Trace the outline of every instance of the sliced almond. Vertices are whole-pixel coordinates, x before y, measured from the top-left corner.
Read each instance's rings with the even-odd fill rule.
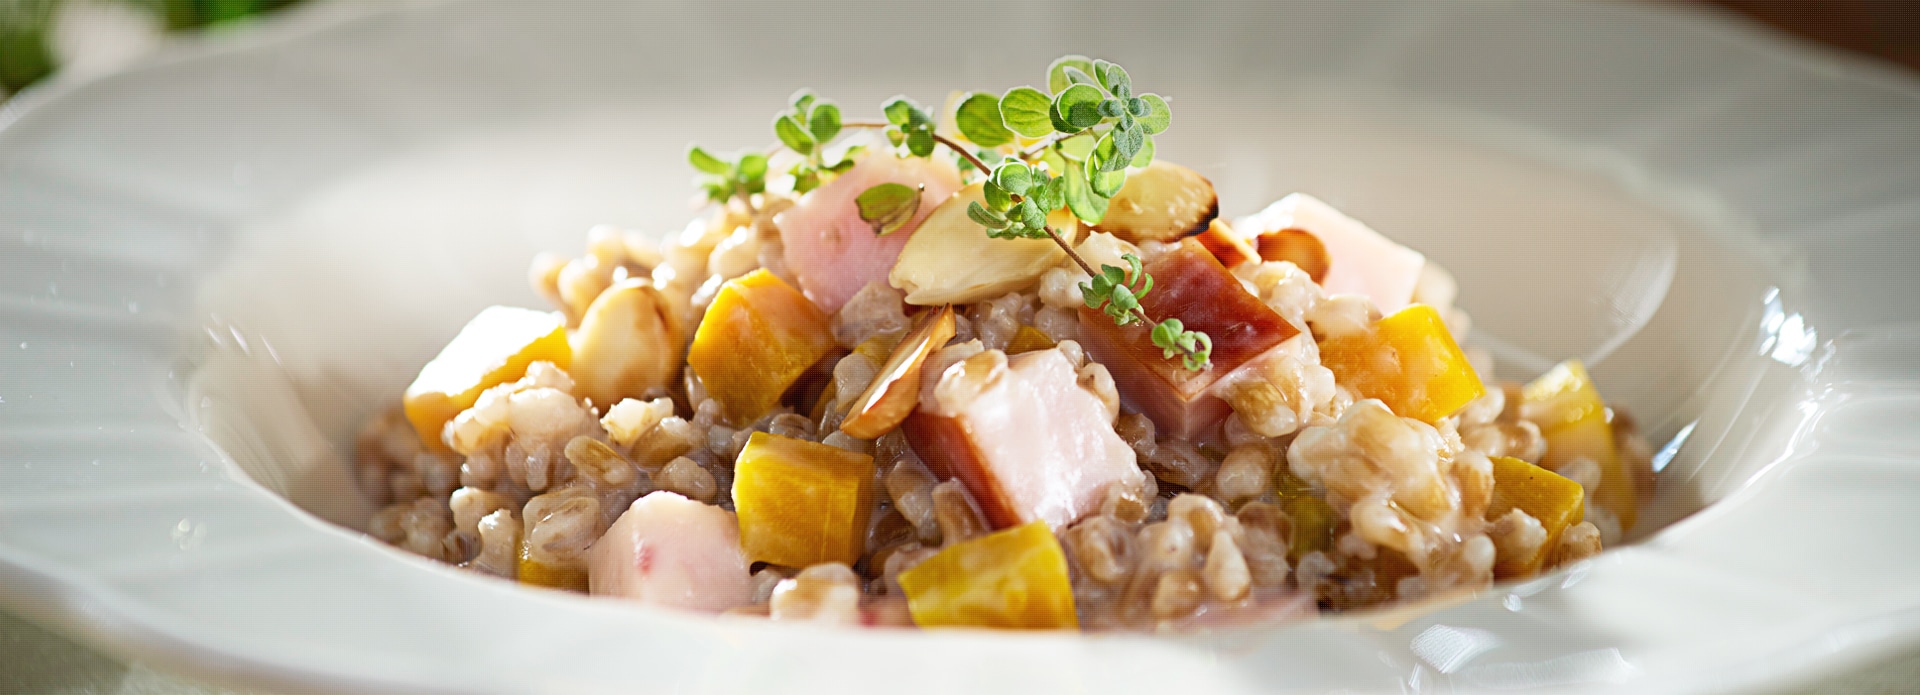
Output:
[[[1258,239],[1258,251],[1260,258],[1266,261],[1288,261],[1305,271],[1316,284],[1324,280],[1331,266],[1331,257],[1322,241],[1316,236],[1302,229],[1289,228],[1261,235]]]
[[[1198,241],[1226,267],[1230,269],[1243,263],[1261,260],[1261,257],[1247,240],[1237,236],[1227,223],[1216,218],[1209,224],[1208,229],[1197,237]]]
[[[985,201],[982,184],[976,183],[963,189],[936,208],[913,232],[888,275],[890,284],[906,293],[905,302],[919,306],[975,303],[1030,286],[1048,269],[1058,266],[1066,256],[1053,241],[1045,239],[997,239],[989,237],[986,229],[967,216],[969,204]],[[1069,244],[1075,242],[1078,231],[1070,214],[1063,208],[1047,218]]]
[[[1169,242],[1204,232],[1218,215],[1218,200],[1213,186],[1206,178],[1183,166],[1163,161],[1155,161],[1143,170],[1129,174],[1120,191],[1112,198],[1106,214],[1094,230],[1107,232],[1132,243],[1147,241]]]
[[[954,335],[956,328],[955,312],[950,304],[928,316],[896,346],[887,361],[866,391],[855,401],[841,427],[847,435],[860,439],[875,439],[895,428],[909,416],[918,402],[919,376],[923,364],[931,353],[947,343]]]

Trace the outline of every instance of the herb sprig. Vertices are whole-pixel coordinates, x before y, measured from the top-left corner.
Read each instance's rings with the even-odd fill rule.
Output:
[[[907,97],[895,97],[882,106],[885,121],[841,121],[838,107],[803,90],[794,96],[791,109],[774,118],[774,132],[784,147],[804,157],[790,172],[796,192],[803,193],[852,166],[852,150],[834,163],[824,162],[823,148],[845,128],[882,129],[889,144],[917,157],[931,157],[941,145],[959,157],[963,168],[983,173],[983,201],[969,204],[967,215],[996,239],[1050,239],[1091,278],[1080,285],[1085,302],[1123,326],[1134,322],[1151,327],[1150,339],[1170,359],[1179,356],[1189,371],[1208,367],[1212,342],[1206,333],[1188,330],[1178,318],[1168,317],[1156,324],[1140,304],[1154,284],[1137,255],[1125,254],[1126,268],[1104,265],[1097,273],[1046,220],[1063,207],[1084,224],[1098,224],[1126,180],[1128,169],[1148,166],[1154,157],[1154,137],[1171,126],[1171,112],[1164,97],[1134,91],[1129,73],[1115,63],[1069,55],[1049,65],[1046,91],[1024,85],[996,95],[974,91],[963,96],[953,114],[955,128],[979,153],[939,133],[935,117]],[[700,183],[715,202],[738,197],[752,207],[751,196],[764,190],[765,156],[752,152],[728,162],[694,147],[688,159],[707,176]],[[887,182],[866,190],[856,200],[860,216],[881,236],[899,229],[919,211],[920,191]]]

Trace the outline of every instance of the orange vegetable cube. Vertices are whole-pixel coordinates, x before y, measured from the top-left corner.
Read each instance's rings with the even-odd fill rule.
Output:
[[[1522,416],[1539,426],[1549,446],[1540,466],[1555,471],[1579,456],[1598,463],[1602,473],[1601,482],[1591,501],[1618,516],[1623,531],[1631,528],[1637,519],[1637,501],[1633,477],[1625,470],[1617,450],[1605,403],[1580,360],[1567,360],[1523,388]]]
[[[1077,629],[1078,623],[1065,555],[1046,522],[1037,521],[949,546],[899,576],[914,622],[921,627],[979,627],[1009,629]]]
[[[750,561],[762,561],[790,567],[803,567],[825,562],[855,563],[862,556],[876,488],[875,465],[871,456],[826,445],[756,431],[751,437],[735,463],[735,479],[732,488],[743,548]]]
[[[798,291],[763,268],[725,283],[706,311],[686,358],[712,397],[720,402],[732,424],[745,425],[774,410],[787,388],[836,347],[827,315]]]
[[[1512,559],[1497,564],[1493,570],[1498,579],[1523,578],[1537,573],[1552,550],[1557,547],[1563,531],[1584,519],[1584,490],[1578,483],[1520,459],[1508,457],[1492,457],[1494,485],[1492,502],[1487,511],[1487,520],[1495,520],[1517,508],[1538,520],[1547,533],[1547,539],[1531,557]]]
[[[1330,338],[1319,345],[1322,363],[1333,372],[1338,383],[1355,390],[1361,397],[1379,399],[1397,415],[1432,423],[1448,416],[1485,393],[1484,386],[1434,308],[1424,305],[1412,305],[1376,322],[1368,332]]]
[[[424,444],[434,451],[450,451],[441,439],[446,422],[472,406],[485,389],[522,378],[529,363],[547,361],[564,370],[570,366],[571,354],[564,318],[556,313],[494,305],[481,311],[423,369],[402,397],[404,412]]]

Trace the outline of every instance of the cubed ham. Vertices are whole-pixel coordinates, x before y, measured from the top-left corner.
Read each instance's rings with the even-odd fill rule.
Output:
[[[961,479],[995,528],[1007,528],[1039,520],[1056,530],[1097,509],[1109,485],[1139,485],[1143,479],[1132,450],[1113,430],[1110,413],[1098,397],[1079,385],[1075,366],[1059,348],[1024,353],[1009,359],[998,351],[985,351],[947,369],[942,383],[934,390],[938,408],[917,410],[904,425],[910,441],[936,475]]]
[[[738,525],[732,512],[669,492],[656,491],[637,500],[588,551],[590,594],[622,597],[648,604],[715,613],[752,602],[748,563],[740,545]]]
[[[1285,230],[1301,230],[1316,236],[1324,246],[1330,262],[1321,284],[1327,294],[1359,294],[1367,296],[1386,314],[1392,314],[1410,303],[1425,260],[1423,254],[1395,242],[1313,196],[1295,192],[1233,225],[1235,232],[1250,238]]]
[[[1080,338],[1090,357],[1109,368],[1124,404],[1152,418],[1158,430],[1168,436],[1197,440],[1228,415],[1229,404],[1208,391],[1216,381],[1272,349],[1299,331],[1252,294],[1199,241],[1188,239],[1148,261],[1144,267],[1154,279],[1155,285],[1140,305],[1153,319],[1179,318],[1187,329],[1207,333],[1212,342],[1211,366],[1199,371],[1188,371],[1178,357],[1170,359],[1150,339],[1150,328],[1136,322],[1119,327],[1099,309],[1080,309]]]
[[[797,205],[779,214],[775,219],[785,251],[785,261],[806,296],[827,313],[832,314],[870,282],[885,283],[899,253],[922,221],[962,186],[957,168],[947,158],[900,158],[886,150],[868,150],[849,171],[803,197]],[[871,187],[888,182],[922,188],[919,210],[907,224],[884,237],[876,236],[871,225],[860,218],[856,198]]]

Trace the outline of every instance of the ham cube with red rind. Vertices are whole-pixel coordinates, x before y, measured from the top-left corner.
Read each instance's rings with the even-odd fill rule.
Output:
[[[1125,405],[1151,418],[1162,436],[1193,440],[1208,434],[1231,410],[1226,402],[1208,392],[1215,382],[1297,334],[1297,329],[1253,295],[1199,242],[1191,238],[1149,260],[1144,267],[1156,284],[1141,301],[1141,308],[1156,321],[1177,317],[1187,330],[1205,332],[1211,340],[1210,367],[1197,371],[1187,370],[1179,355],[1169,359],[1151,340],[1151,328],[1135,322],[1119,327],[1099,309],[1080,309],[1080,339],[1091,358],[1107,366]]]

